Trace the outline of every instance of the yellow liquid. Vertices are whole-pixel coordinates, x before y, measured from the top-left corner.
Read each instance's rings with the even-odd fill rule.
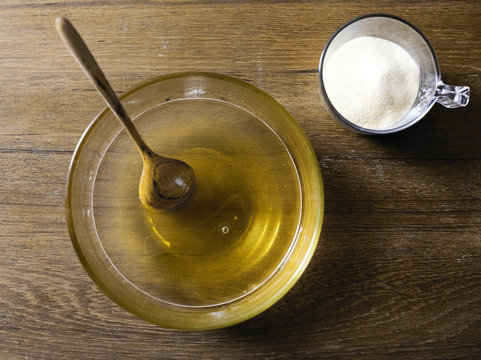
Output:
[[[101,163],[96,176],[94,195],[94,216],[100,240],[107,256],[124,277],[141,291],[165,302],[194,307],[215,305],[233,301],[254,290],[268,279],[284,263],[295,240],[299,228],[301,202],[299,178],[291,156],[281,140],[263,121],[247,111],[219,100],[201,99],[187,99],[164,103],[151,109],[138,117],[134,122],[148,144],[159,154],[180,159],[192,166],[196,175],[197,187],[193,198],[177,209],[153,213],[143,208],[138,198],[138,184],[142,167],[141,157],[123,130],[113,140]]]

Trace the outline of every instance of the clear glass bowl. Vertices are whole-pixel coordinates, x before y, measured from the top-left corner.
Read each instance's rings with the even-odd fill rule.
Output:
[[[157,78],[124,94],[121,99],[140,133],[155,152],[187,162],[195,170],[197,182],[196,192],[190,201],[177,209],[154,213],[143,208],[138,198],[138,184],[142,167],[141,156],[113,114],[107,108],[91,123],[81,139],[74,154],[69,173],[66,203],[68,224],[73,244],[82,263],[91,277],[105,293],[121,306],[140,317],[165,327],[188,330],[198,330],[225,327],[250,318],[266,309],[282,297],[295,283],[309,262],[319,238],[323,213],[323,189],[318,163],[310,143],[298,123],[271,97],[247,83],[222,75],[206,73],[181,73]]]

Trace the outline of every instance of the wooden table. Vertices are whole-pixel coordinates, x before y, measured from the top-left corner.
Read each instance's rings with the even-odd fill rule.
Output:
[[[3,0],[0,6],[0,205],[0,359],[85,358],[245,359],[249,358],[338,359],[402,358],[407,359],[452,358],[478,359],[481,355],[481,7],[480,1],[436,1],[414,2],[380,1],[165,1],[145,0],[107,1]],[[326,198],[325,219],[320,243],[306,273],[282,300],[254,319],[230,328],[205,332],[182,332],[163,329],[132,316],[104,296],[82,268],[69,239],[64,213],[65,183],[71,157],[82,132],[105,105],[61,43],[54,29],[54,18],[66,14],[79,29],[119,94],[159,74],[190,70],[219,72],[250,82],[273,96],[300,122],[314,146],[323,174]],[[471,86],[471,101],[466,109],[449,110],[437,105],[419,124],[398,135],[372,138],[357,135],[333,122],[321,105],[317,70],[320,53],[330,34],[350,18],[370,12],[388,12],[405,18],[423,31],[437,52],[445,82]]]

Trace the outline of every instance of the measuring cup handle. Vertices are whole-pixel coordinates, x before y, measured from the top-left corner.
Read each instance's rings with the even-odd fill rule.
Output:
[[[435,94],[436,102],[437,102],[448,108],[452,108],[463,107],[467,105],[469,101],[470,93],[470,88],[467,86],[455,86],[444,84],[441,80],[437,86]]]

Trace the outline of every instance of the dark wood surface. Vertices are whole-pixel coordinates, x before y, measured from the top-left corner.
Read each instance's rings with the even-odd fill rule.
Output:
[[[175,1],[107,1],[3,0],[0,7],[0,359],[96,358],[237,359],[255,358],[332,359],[367,359],[390,358],[413,359],[474,359],[481,358],[481,3],[477,1]],[[320,243],[309,266],[295,287],[277,304],[253,319],[230,328],[205,332],[182,332],[163,329],[138,319],[117,306],[96,287],[79,263],[70,241],[64,214],[65,182],[72,153],[84,129],[104,105],[55,33],[54,18],[66,14],[82,34],[119,94],[157,75],[186,70],[213,71],[244,79],[272,95],[301,123],[314,147],[322,170],[326,196],[325,219]],[[317,75],[318,60],[326,40],[336,28],[353,17],[370,12],[386,12],[401,16],[422,30],[430,40],[439,58],[444,82],[472,87],[469,107],[452,111],[436,105],[421,123],[398,135],[372,138],[355,134],[333,122],[321,105]]]

